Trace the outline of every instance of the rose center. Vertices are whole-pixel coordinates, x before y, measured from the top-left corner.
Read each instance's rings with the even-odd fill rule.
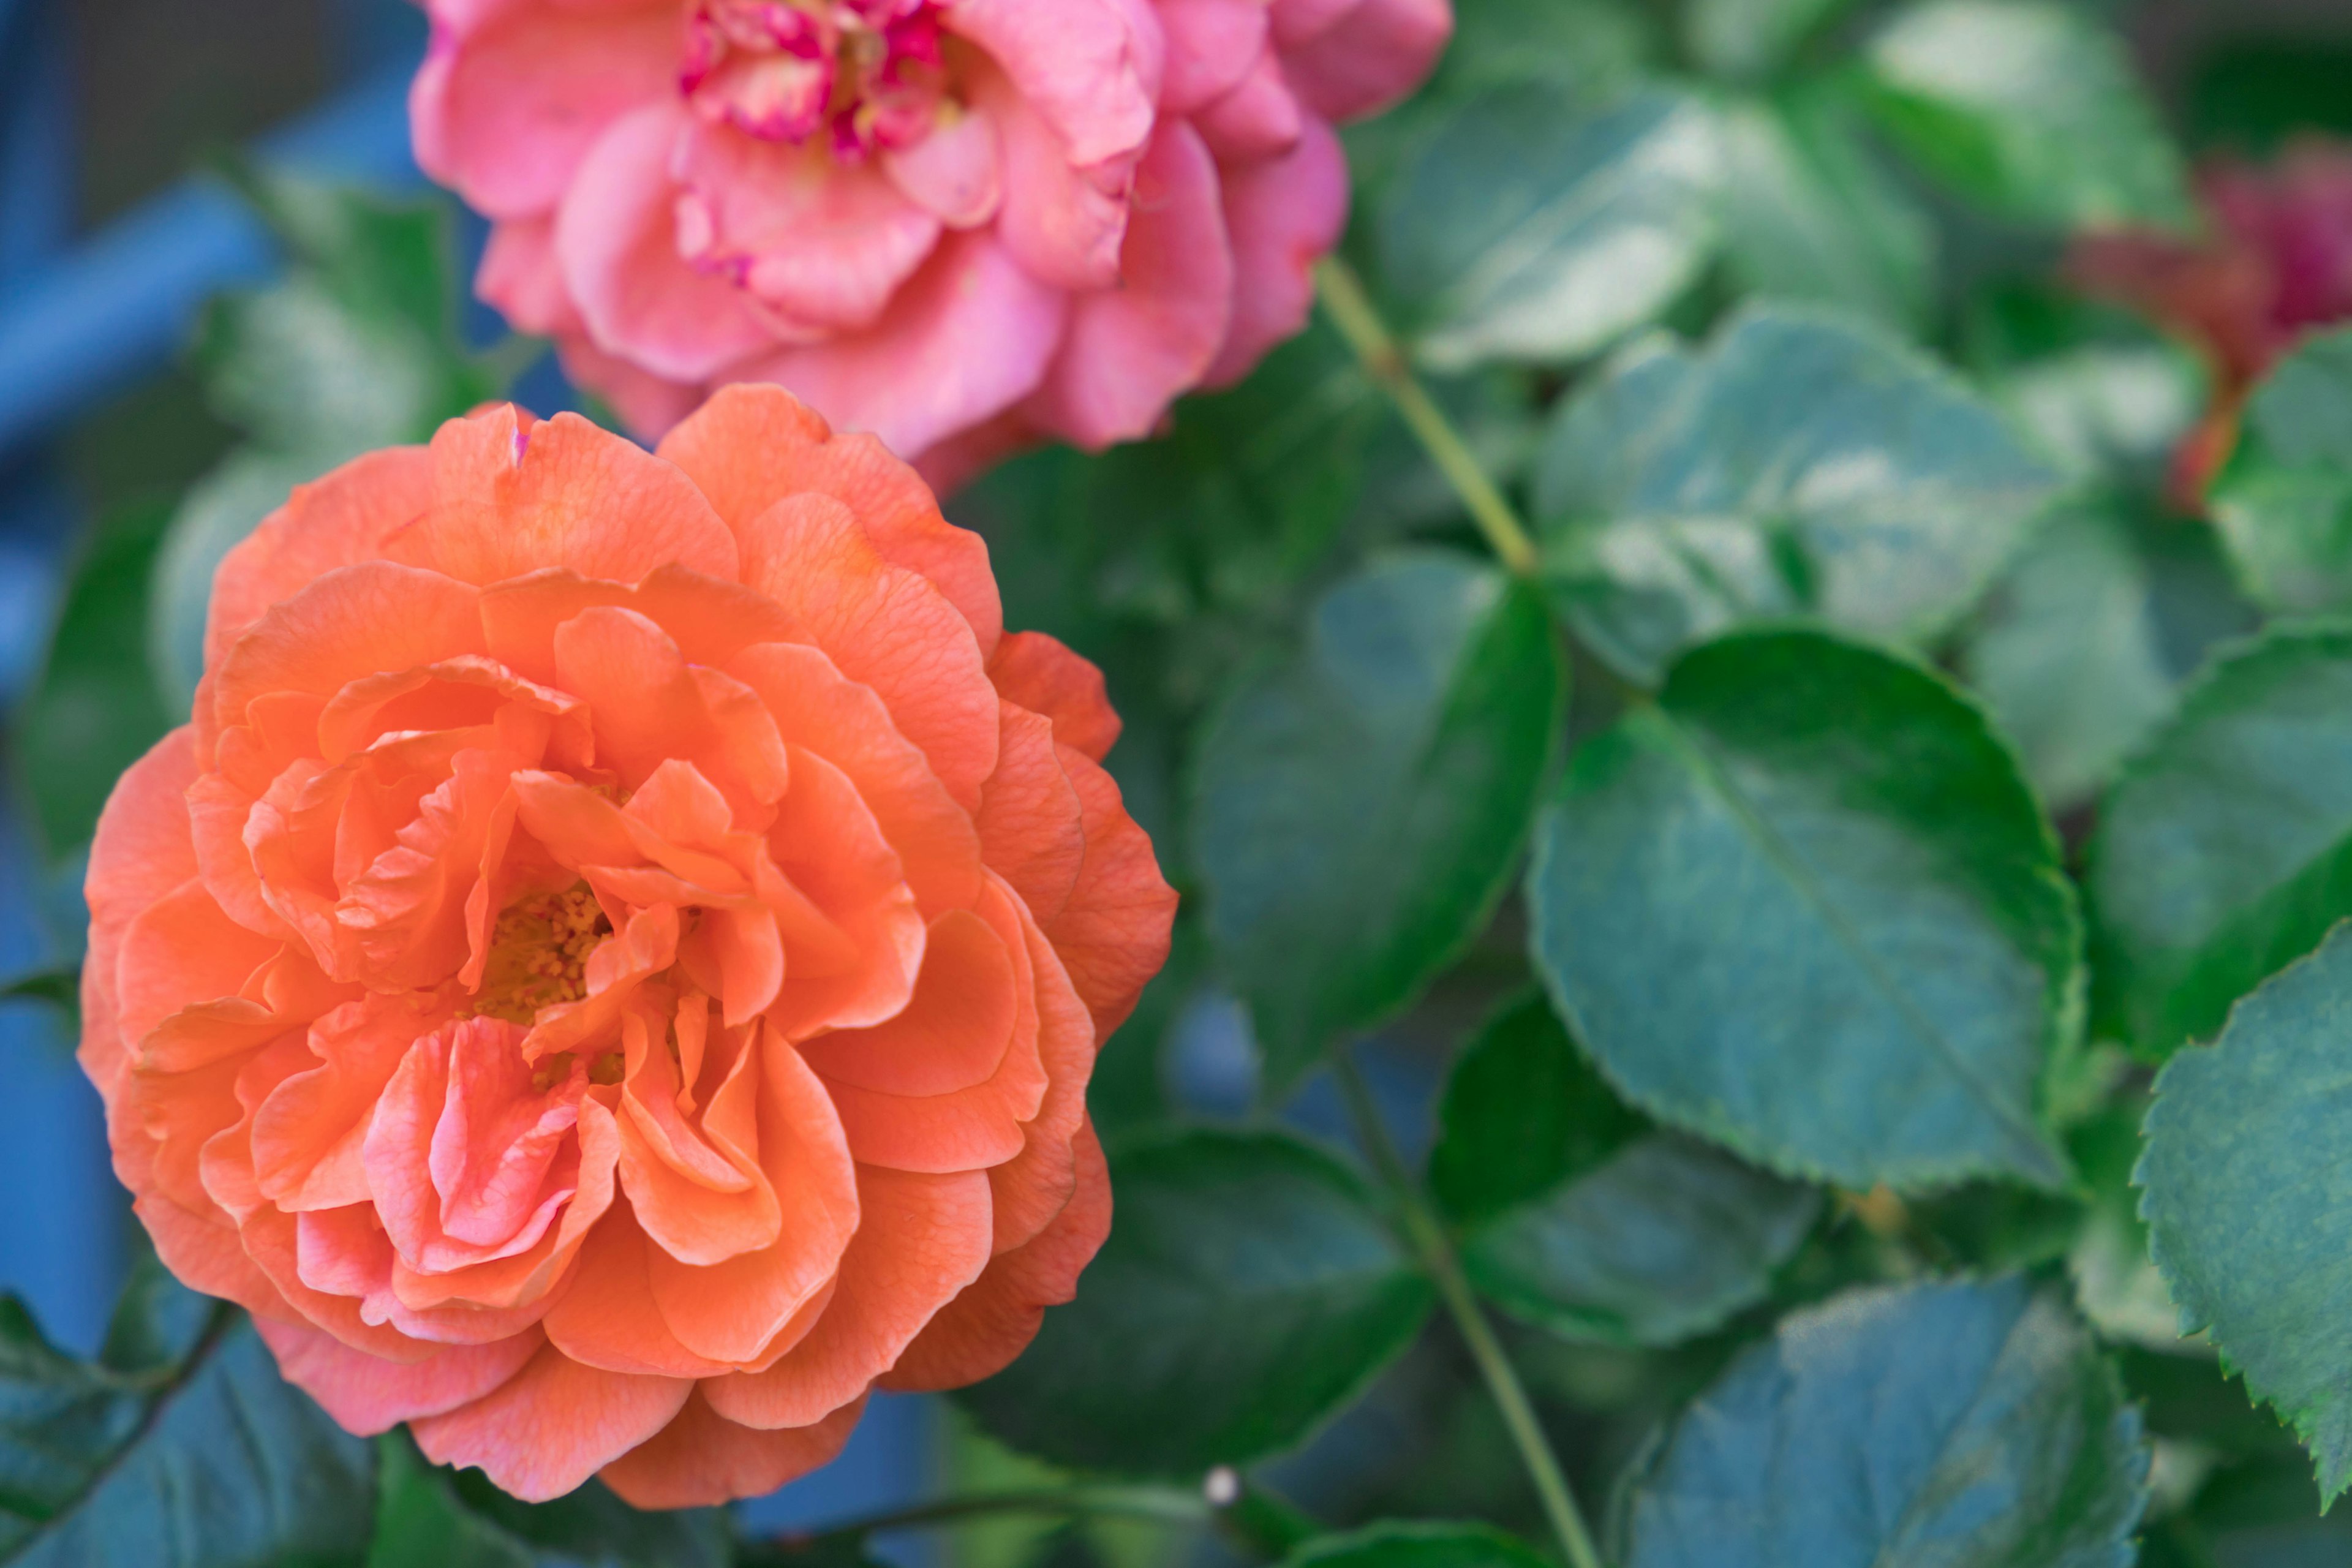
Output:
[[[543,1006],[583,999],[586,994],[584,969],[591,952],[613,933],[611,925],[585,881],[558,891],[533,893],[514,901],[498,917],[473,1013],[528,1026]]]
[[[936,0],[694,0],[688,14],[681,90],[699,116],[762,140],[800,143],[823,134],[834,153],[847,160],[920,141],[936,123],[948,85]]]

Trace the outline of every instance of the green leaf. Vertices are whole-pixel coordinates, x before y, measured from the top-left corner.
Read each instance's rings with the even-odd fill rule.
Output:
[[[1322,1535],[1282,1560],[1279,1568],[1540,1568],[1548,1561],[1517,1539],[1485,1524],[1464,1522],[1383,1521],[1349,1532]]]
[[[496,394],[499,382],[466,352],[455,331],[459,302],[450,211],[444,200],[394,206],[364,191],[250,172],[242,180],[246,193],[287,241],[296,262],[287,278],[271,288],[217,300],[206,316],[196,352],[197,366],[215,411],[277,451],[328,455],[333,461],[383,444],[426,439],[440,422]]]
[[[1525,83],[1486,92],[1453,110],[1399,174],[1381,214],[1378,233],[1383,278],[1405,306],[1416,356],[1436,370],[1458,369],[1491,359],[1554,363],[1587,356],[1657,316],[1694,280],[1712,252],[1720,153],[1708,111],[1694,98],[1664,89],[1650,89],[1599,114],[1586,114],[1549,84]]]
[[[2310,339],[2273,369],[2246,405],[2236,450],[2211,487],[2211,513],[2248,593],[2277,611],[2334,610],[2352,605],[2352,330]]]
[[[1539,1201],[1510,1210],[1472,1232],[1463,1245],[1463,1266],[1473,1286],[1517,1319],[1570,1338],[1630,1345],[1667,1345],[1713,1329],[1769,1294],[1772,1272],[1790,1258],[1810,1230],[1820,1208],[1818,1193],[1755,1170],[1705,1144],[1672,1132],[1657,1132],[1637,1139]]]
[[[1857,112],[1840,97],[1816,90],[1727,101],[1720,113],[1727,172],[1723,201],[1725,242],[1730,268],[1747,291],[1773,297],[1843,304],[1896,330],[1916,331],[1927,319],[1935,279],[1935,237],[1927,214],[1892,178],[1861,139]],[[1741,9],[1747,0],[1731,0],[1725,9]]]
[[[2340,1152],[2352,1128],[2344,1069],[2344,1030],[2352,1015],[2352,931],[2339,923],[2312,956],[2284,970],[2239,1005],[2213,1047],[2180,1051],[2161,1073],[2146,1128],[2147,1146],[2136,1173],[2152,1252],[2179,1310],[2183,1336],[2203,1331],[2252,1396],[2271,1402],[2312,1450],[2324,1500],[2352,1483],[2352,1351],[2345,1337],[2343,1301],[2352,1284],[2352,1256],[2344,1244],[2352,1209],[2352,1179]]]
[[[2113,1371],[2057,1294],[2014,1279],[1905,1286],[1853,1292],[1785,1320],[1772,1340],[1745,1352],[1676,1423],[1621,1498],[1624,1568],[1756,1568],[1864,1563],[1945,1568],[2127,1568],[2137,1554],[2131,1536],[2146,1504],[2149,1448]]]
[[[1798,46],[1848,7],[1852,0],[1692,0],[1684,12],[1684,27],[1689,51],[1697,65],[1710,75],[1749,82],[1769,76],[1782,66]]]
[[[453,1472],[427,1465],[406,1436],[396,1432],[377,1439],[382,1489],[366,1568],[726,1568],[731,1560],[730,1531],[721,1510],[642,1511],[630,1508],[595,1479],[561,1499],[542,1505],[519,1502],[490,1485],[477,1472]]]
[[[1223,971],[1253,1009],[1272,1089],[1293,1083],[1335,1035],[1371,1026],[1408,1003],[1475,937],[1505,889],[1556,742],[1565,676],[1549,625],[1534,594],[1496,569],[1460,555],[1426,550],[1383,559],[1339,585],[1315,606],[1304,649],[1286,662],[1255,670],[1213,720],[1200,742],[1192,846],[1209,895],[1207,926]]]
[[[1325,1154],[1280,1134],[1199,1131],[1117,1151],[1111,1163],[1118,1220],[1069,1305],[1050,1309],[1035,1343],[1011,1369],[958,1396],[992,1435],[1028,1453],[1091,1469],[1194,1477],[1213,1463],[1240,1463],[1293,1445],[1357,1395],[1415,1337],[1432,1305],[1432,1289],[1403,1257],[1360,1179]]]
[[[2179,712],[2108,794],[2088,855],[2096,1017],[2140,1053],[2158,1058],[2220,1028],[2232,1002],[2291,960],[2311,951],[2335,921],[2352,911],[2352,630],[2313,626],[2278,627],[2219,661],[2183,698]]]
[[[16,766],[49,849],[62,853],[88,840],[115,779],[168,731],[172,721],[151,678],[136,632],[147,607],[149,574],[163,531],[164,514],[159,507],[139,507],[100,521],[68,588],[42,676],[28,698],[12,735]]]
[[[2181,161],[2117,37],[2078,9],[2043,0],[1922,0],[1899,11],[1863,51],[1866,94],[1884,130],[1927,171],[1992,214],[2026,222],[2071,226],[2142,223],[2185,225],[2190,211]]]
[[[1486,1220],[1540,1196],[1591,1169],[1646,1129],[1645,1120],[1622,1105],[1573,1045],[1542,994],[1532,991],[1498,1010],[1465,1047],[1448,1079],[1439,1113],[1441,1136],[1431,1156],[1429,1176],[1433,1194],[1450,1218],[1465,1225]]]
[[[1635,346],[1561,406],[1538,462],[1534,499],[1556,595],[1577,633],[1622,673],[1649,683],[1679,648],[1743,622],[1811,612],[1853,630],[1914,642],[1936,636],[1973,602],[2057,489],[2059,479],[1992,407],[1933,362],[1872,325],[1811,307],[1769,306],[1745,310],[1702,349],[1657,339]]]
[[[244,1320],[221,1309],[194,1349],[175,1356],[168,1320],[117,1328],[109,1347],[139,1357],[133,1364],[80,1363],[47,1346],[14,1300],[0,1300],[0,1561],[15,1568],[234,1568],[260,1563],[360,1564],[373,1498],[373,1463],[368,1445],[343,1433],[305,1395],[281,1381],[270,1355]],[[152,1299],[142,1312],[169,1314]]]
[[[2046,521],[2004,575],[1962,658],[1962,671],[2018,746],[2035,787],[2054,809],[2075,805],[2098,792],[2174,707],[2175,673],[2168,668],[2155,609],[2153,573],[2137,548],[2129,522],[2111,506],[2086,505],[2064,509]]]
[[[1539,824],[1528,887],[1533,955],[1570,1027],[1615,1085],[1641,1108],[1786,1174],[1915,1189],[1992,1173],[2052,1186],[2065,1180],[2065,1163],[2037,1116],[2037,1089],[2049,1060],[2074,1045],[2081,1021],[2081,925],[2053,836],[1982,713],[1929,669],[1812,631],[1735,634],[1686,655],[1657,700],[1582,744]]]

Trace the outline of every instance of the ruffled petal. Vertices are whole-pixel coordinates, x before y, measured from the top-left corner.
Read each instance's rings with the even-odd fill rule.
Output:
[[[863,1395],[806,1426],[768,1430],[748,1428],[724,1419],[698,1392],[667,1428],[601,1470],[600,1477],[621,1499],[640,1509],[671,1509],[718,1505],[735,1499],[762,1496],[831,1461],[840,1454],[866,1408]]]
[[[689,1379],[619,1373],[583,1365],[550,1344],[541,1348],[520,1373],[486,1396],[454,1410],[412,1422],[411,1431],[426,1457],[437,1464],[480,1468],[499,1489],[527,1502],[546,1501],[571,1492],[604,1467],[658,1433],[678,1414],[696,1384]]]

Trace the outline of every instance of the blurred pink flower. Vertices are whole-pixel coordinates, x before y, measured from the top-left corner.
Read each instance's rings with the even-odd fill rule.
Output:
[[[1452,29],[1450,0],[425,0],[435,40],[410,97],[417,160],[495,222],[477,289],[522,330],[554,336],[573,378],[604,395],[641,437],[657,436],[720,383],[772,380],[949,480],[1042,437],[1093,447],[1149,434],[1179,393],[1234,381],[1305,321],[1313,260],[1336,243],[1347,209],[1347,168],[1330,124],[1387,106],[1417,85]]]
[[[2086,292],[2129,305],[2146,314],[2199,351],[2214,381],[2209,415],[2183,443],[2175,463],[2175,488],[2181,500],[2195,502],[2234,444],[2238,411],[2255,383],[2310,330],[2352,319],[2352,147],[2315,136],[2297,141],[2266,166],[2226,157],[2207,162],[2198,177],[2208,232],[2197,239],[2138,230],[2094,235],[2078,241],[2066,264],[2069,279]]]

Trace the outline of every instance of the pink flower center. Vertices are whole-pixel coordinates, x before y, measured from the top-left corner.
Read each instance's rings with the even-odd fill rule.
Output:
[[[919,142],[933,127],[948,82],[936,0],[691,0],[687,17],[680,89],[696,111],[710,123],[729,125],[761,140],[798,143],[824,132],[834,153],[848,160]]]

